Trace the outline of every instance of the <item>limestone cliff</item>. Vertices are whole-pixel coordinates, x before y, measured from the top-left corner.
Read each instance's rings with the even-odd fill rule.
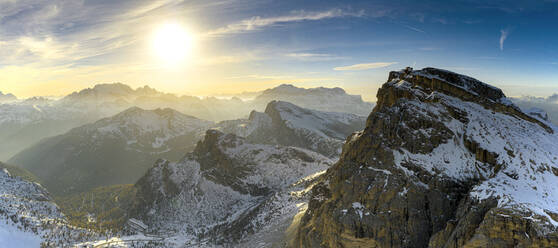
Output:
[[[466,76],[434,68],[415,70],[408,68],[402,71],[390,73],[388,80],[377,93],[378,103],[368,118],[365,130],[347,138],[340,160],[328,170],[320,182],[312,190],[312,196],[293,242],[293,247],[557,247],[558,201],[558,143],[557,128],[544,120],[524,113],[507,99],[501,90]]]

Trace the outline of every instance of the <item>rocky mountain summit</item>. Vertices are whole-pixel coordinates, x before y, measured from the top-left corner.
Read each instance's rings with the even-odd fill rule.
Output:
[[[356,131],[363,130],[365,123],[366,117],[347,113],[329,112],[318,111],[300,107],[291,103],[282,101],[272,101],[267,104],[265,112],[252,111],[248,119],[225,121],[218,123],[215,128],[227,133],[232,133],[244,138],[251,143],[268,144],[274,144],[299,147],[314,151],[322,154],[328,157],[337,158],[341,153],[341,148],[347,136]]]
[[[322,176],[319,183],[313,187],[311,199],[298,228],[292,247],[558,247],[558,128],[539,116],[523,112],[506,98],[501,90],[466,76],[435,68],[416,70],[408,69],[390,73],[388,80],[377,93],[378,103],[368,118],[365,130],[347,138],[340,160]]]
[[[29,170],[41,179],[45,187],[55,194],[82,192],[96,187],[117,184],[133,183],[140,178],[157,159],[163,157],[173,160],[179,160],[185,152],[192,150],[202,133],[214,123],[186,115],[171,109],[164,109],[146,110],[136,107],[132,107],[114,116],[102,119],[96,122],[72,129],[64,134],[45,139],[15,155],[9,162]]]
[[[326,169],[334,162],[317,153],[298,148],[272,145],[250,144],[245,139],[232,134],[225,134],[216,130],[208,130],[203,140],[198,143],[194,151],[188,154],[178,163],[160,160],[134,186],[137,190],[137,199],[129,215],[145,222],[153,232],[171,236],[165,240],[170,247],[181,246],[185,244],[191,247],[206,247],[217,244],[229,244],[250,238],[257,239],[242,247],[256,247],[264,242],[274,243],[267,239],[284,240],[283,235],[293,217],[304,203],[302,192],[313,177],[308,177]],[[260,238],[255,238],[254,233],[263,233]]]

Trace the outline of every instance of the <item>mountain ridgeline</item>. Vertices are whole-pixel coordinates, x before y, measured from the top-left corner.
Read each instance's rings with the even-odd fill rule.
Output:
[[[558,247],[558,235],[556,227],[558,223],[558,143],[557,128],[547,121],[525,113],[511,103],[500,90],[472,78],[447,71],[433,68],[414,70],[408,68],[399,72],[391,72],[388,80],[377,93],[378,103],[368,118],[365,130],[348,138],[339,161],[331,167],[312,190],[311,200],[298,228],[293,247]]]
[[[305,108],[328,112],[339,112],[350,113],[358,115],[368,115],[374,105],[371,103],[363,101],[361,95],[351,95],[346,93],[344,89],[336,87],[337,88],[327,88],[323,87],[311,88],[308,89],[296,87],[290,84],[283,84],[277,87],[265,90],[254,99],[254,102],[257,107],[254,109],[260,109],[271,101],[278,100],[289,102]]]

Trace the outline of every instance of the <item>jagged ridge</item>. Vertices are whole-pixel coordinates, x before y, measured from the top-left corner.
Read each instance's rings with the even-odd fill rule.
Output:
[[[345,138],[352,133],[364,129],[365,117],[347,113],[325,112],[303,108],[288,102],[280,101],[271,101],[267,105],[264,113],[253,111],[251,112],[248,120],[223,121],[215,127],[227,133],[233,133],[242,137],[246,137],[249,142],[265,144],[276,144],[299,147],[315,151],[329,157],[338,157],[341,152],[341,148]]]

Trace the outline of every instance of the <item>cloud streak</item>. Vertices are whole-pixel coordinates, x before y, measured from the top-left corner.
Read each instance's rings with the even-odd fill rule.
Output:
[[[502,29],[501,31],[500,29],[501,36],[500,34],[499,44],[500,50],[503,51],[504,49],[504,43],[508,36],[510,32],[508,29]]]
[[[350,12],[339,9],[330,9],[332,10],[317,12],[310,12],[302,10],[300,11],[294,11],[287,15],[263,18],[265,17],[256,16],[246,19],[240,21],[208,32],[207,35],[212,36],[216,36],[230,34],[241,33],[259,30],[265,27],[291,22],[312,21],[343,17],[360,17],[364,16],[364,11]]]
[[[364,63],[351,65],[347,66],[335,67],[334,70],[339,71],[356,71],[373,69],[387,67],[398,63],[396,62],[374,62],[372,63]]]
[[[415,27],[414,27],[407,25],[402,25],[406,28],[413,31],[425,34],[427,33],[423,30]]]

